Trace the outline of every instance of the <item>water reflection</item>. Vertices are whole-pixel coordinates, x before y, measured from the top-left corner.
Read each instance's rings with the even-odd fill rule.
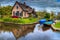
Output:
[[[3,32],[5,31],[0,31],[0,40],[16,40],[12,32],[6,32],[8,31]]]
[[[38,26],[37,24],[34,30],[35,31],[28,34],[24,37],[19,38],[18,40],[60,40],[60,32],[53,32],[51,29],[51,27],[49,30],[43,31],[41,27],[39,31],[37,26]]]
[[[14,29],[12,32],[17,40],[19,37],[24,36],[28,33],[33,31],[33,29],[28,29],[24,30],[20,29]]]
[[[35,30],[29,30],[31,29],[27,30],[23,31],[23,32],[19,29],[14,29],[14,30],[9,32],[7,31],[0,31],[0,40],[60,40],[60,32],[53,32],[53,31],[49,26],[48,28],[46,27],[38,26],[41,24],[37,24],[34,29]],[[22,35],[23,33],[24,35],[25,36]],[[19,36],[18,38],[16,37]],[[33,32],[32,33],[32,31],[33,31]],[[20,35],[21,35],[21,36],[20,37]]]

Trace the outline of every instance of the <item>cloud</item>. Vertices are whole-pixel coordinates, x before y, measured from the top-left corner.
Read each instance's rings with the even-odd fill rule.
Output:
[[[0,2],[1,4],[6,6],[7,5],[12,5],[16,2],[14,1],[24,2],[28,3],[26,4],[36,9],[37,10],[47,10],[48,12],[53,11],[56,13],[56,12],[60,12],[60,0],[0,0]],[[56,9],[56,7],[57,7],[57,8]],[[55,9],[54,10],[54,8],[55,8]]]
[[[12,2],[18,1],[21,2],[19,1],[23,2],[24,2],[24,1],[28,3],[28,5],[31,5],[41,7],[60,7],[60,2],[56,0],[0,0],[1,3],[5,3],[9,2],[7,3]]]

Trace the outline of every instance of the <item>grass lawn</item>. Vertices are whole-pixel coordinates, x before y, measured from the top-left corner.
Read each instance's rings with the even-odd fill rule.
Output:
[[[39,20],[36,18],[16,18],[6,17],[1,19],[0,17],[0,22],[10,22],[15,23],[26,24],[37,22]]]
[[[57,22],[54,26],[54,27],[59,28],[60,28],[60,22]]]

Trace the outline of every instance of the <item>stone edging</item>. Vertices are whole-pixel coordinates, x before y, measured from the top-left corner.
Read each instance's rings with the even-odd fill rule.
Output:
[[[54,24],[52,24],[51,27],[56,30],[60,30],[60,28],[56,28],[55,29]]]

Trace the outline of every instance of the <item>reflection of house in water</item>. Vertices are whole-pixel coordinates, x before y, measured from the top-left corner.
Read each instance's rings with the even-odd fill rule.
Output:
[[[13,31],[12,31],[14,35],[16,38],[17,39],[22,36],[26,35],[27,33],[32,32],[34,28],[31,28],[23,27],[20,29],[13,29]]]

